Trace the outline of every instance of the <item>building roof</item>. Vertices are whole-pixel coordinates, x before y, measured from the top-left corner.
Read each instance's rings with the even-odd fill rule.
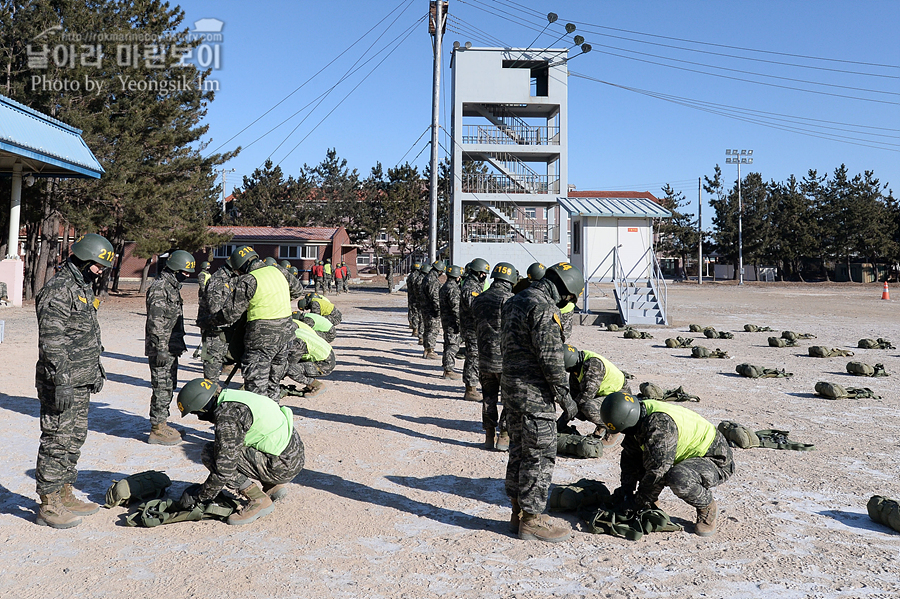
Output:
[[[212,232],[220,234],[232,234],[234,239],[277,242],[286,241],[294,242],[301,241],[331,241],[341,228],[323,227],[242,227],[214,226],[209,228]]]
[[[23,174],[75,178],[99,178],[104,170],[81,137],[82,131],[21,104],[5,96],[0,95],[0,172],[11,172],[13,163],[18,159],[24,161]]]
[[[560,204],[571,215],[605,217],[671,218],[671,212],[662,207],[655,196],[648,192],[620,191],[570,191],[567,197],[558,197]]]

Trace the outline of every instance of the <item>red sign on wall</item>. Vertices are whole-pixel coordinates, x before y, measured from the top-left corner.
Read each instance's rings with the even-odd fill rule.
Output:
[[[628,227],[628,232],[638,232],[638,228],[636,227]]]

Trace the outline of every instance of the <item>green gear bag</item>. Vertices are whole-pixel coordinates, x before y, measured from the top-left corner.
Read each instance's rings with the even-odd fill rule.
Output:
[[[164,524],[210,519],[225,520],[233,513],[240,509],[239,502],[220,493],[214,500],[206,503],[198,503],[192,510],[177,510],[177,501],[170,499],[157,499],[146,502],[138,506],[138,510],[126,518],[126,525],[134,527],[153,527]]]
[[[760,447],[785,450],[806,451],[810,451],[815,449],[815,445],[795,442],[788,438],[789,432],[775,429],[764,429],[755,432],[760,441]]]
[[[810,346],[808,349],[808,353],[810,357],[828,358],[833,357],[849,357],[854,355],[852,351],[848,350],[844,350],[837,348],[830,348],[823,346]]]
[[[709,358],[712,352],[707,348],[703,346],[694,346],[692,350],[691,354],[693,358]]]
[[[798,334],[792,331],[783,331],[781,335],[782,338],[791,341],[795,341],[799,338]]]
[[[620,330],[620,327],[616,324],[612,323],[608,323],[607,326],[607,330],[612,332],[616,332]]]
[[[878,495],[871,497],[867,504],[867,511],[870,518],[874,521],[889,527],[895,531],[900,532],[900,505],[897,501]]]
[[[774,330],[771,327],[765,326],[759,326],[751,324],[744,324],[744,332],[770,332]]]
[[[558,433],[557,438],[557,455],[584,458],[598,458],[602,456],[603,451],[603,447],[600,437],[584,436],[577,434]]]
[[[669,516],[663,511],[659,509],[644,510],[633,514],[621,514],[613,510],[605,509],[600,509],[585,519],[591,532],[595,534],[606,534],[630,540],[639,540],[645,534],[653,532],[678,532],[684,530],[681,526],[672,522]]]
[[[704,329],[699,325],[695,324],[690,324],[689,327],[689,331],[692,332],[700,332]]]
[[[868,398],[873,399],[882,399],[881,396],[876,395],[870,388],[859,388],[847,387],[846,390],[849,398],[854,399],[864,399]]]
[[[711,339],[715,339],[718,338],[718,333],[715,328],[711,327],[706,327],[703,331],[704,336]]]
[[[840,385],[824,381],[820,381],[815,384],[815,392],[827,399],[837,399],[849,397],[844,387]]]
[[[732,447],[747,448],[760,447],[760,440],[757,434],[747,427],[732,421],[721,421],[717,426],[717,430],[719,430]]]
[[[647,399],[654,400],[662,400],[664,396],[664,391],[658,386],[651,382],[644,382],[639,385],[641,396]]]
[[[877,341],[879,349],[896,349],[894,345],[889,341],[883,338],[878,338]]]
[[[782,338],[774,337],[768,337],[768,345],[771,347],[786,347],[790,344],[791,346],[796,345],[796,341],[790,341],[786,339]]]
[[[867,349],[873,349],[878,348],[878,342],[874,339],[869,338],[859,339],[858,348]]]
[[[611,498],[611,493],[603,482],[586,479],[582,479],[573,484],[554,487],[551,491],[548,501],[548,508],[553,511],[574,511],[596,507],[601,504],[609,502]]]
[[[665,340],[665,345],[670,348],[686,348],[692,346],[693,338],[684,338],[679,336],[675,338],[669,338]]]
[[[114,481],[107,491],[105,496],[106,500],[104,507],[109,508],[115,507],[125,503],[145,501],[152,499],[158,499],[164,496],[167,488],[171,485],[171,480],[164,472],[151,470],[131,475],[119,481]]]
[[[875,369],[874,367],[859,361],[850,361],[846,366],[847,373],[854,375],[871,377],[875,376]]]
[[[789,373],[782,369],[770,369],[761,367],[747,363],[737,365],[736,372],[742,376],[749,378],[789,378],[793,376],[793,373]]]

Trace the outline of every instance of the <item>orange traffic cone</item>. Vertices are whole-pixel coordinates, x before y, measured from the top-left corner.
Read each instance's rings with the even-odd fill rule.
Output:
[[[888,285],[887,281],[885,281],[881,300],[890,300],[889,288]]]

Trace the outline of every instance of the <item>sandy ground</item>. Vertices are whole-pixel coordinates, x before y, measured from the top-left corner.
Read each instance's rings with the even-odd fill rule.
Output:
[[[570,541],[554,545],[520,541],[505,530],[510,509],[502,487],[507,454],[483,450],[479,404],[462,401],[461,382],[440,380],[440,363],[424,361],[406,326],[405,295],[363,290],[335,299],[346,316],[335,344],[339,362],[325,393],[313,398],[286,398],[307,449],[306,467],[272,515],[243,528],[212,521],[141,529],[124,527],[125,508],[104,509],[74,529],[62,531],[35,526],[34,464],[39,435],[33,375],[37,351],[34,307],[0,310],[7,336],[0,348],[0,423],[5,436],[0,486],[0,596],[22,598],[71,597],[544,597],[895,597],[900,596],[900,535],[869,520],[864,504],[874,493],[900,499],[900,419],[896,416],[900,359],[896,350],[856,350],[856,359],[884,364],[893,377],[881,379],[854,378],[845,373],[847,358],[817,359],[805,355],[808,344],[854,348],[860,338],[882,336],[900,343],[899,303],[882,301],[878,285],[784,285],[676,284],[669,287],[671,327],[653,328],[654,340],[629,340],[596,327],[576,327],[575,345],[601,352],[637,378],[669,388],[680,384],[703,400],[690,406],[714,423],[728,418],[752,427],[788,429],[794,440],[817,444],[817,451],[736,450],[737,475],[715,491],[721,510],[718,534],[705,540],[687,532],[651,534],[636,542],[587,533],[574,515],[562,515],[578,529]],[[91,405],[90,432],[79,465],[78,492],[100,503],[111,481],[149,468],[165,470],[174,481],[171,496],[206,476],[199,457],[202,444],[212,438],[210,426],[191,417],[173,421],[186,440],[178,447],[148,446],[149,376],[143,353],[143,297],[108,299],[100,313],[109,382]],[[598,460],[558,459],[553,483],[566,484],[587,476],[616,487],[619,449],[614,447]],[[689,350],[664,348],[665,337],[686,334],[689,322],[736,332],[733,340],[708,341],[697,333],[695,343],[728,350],[733,360],[689,359]],[[885,399],[826,401],[812,394],[816,380],[873,388]],[[818,335],[797,348],[768,348],[765,333],[740,333],[745,322]],[[741,361],[787,368],[794,378],[748,380],[733,373]],[[661,506],[689,530],[694,511],[665,490]],[[180,374],[182,383],[202,373],[188,353]],[[185,287],[187,321],[196,314],[196,287]],[[189,345],[199,343],[198,329],[189,327]]]

